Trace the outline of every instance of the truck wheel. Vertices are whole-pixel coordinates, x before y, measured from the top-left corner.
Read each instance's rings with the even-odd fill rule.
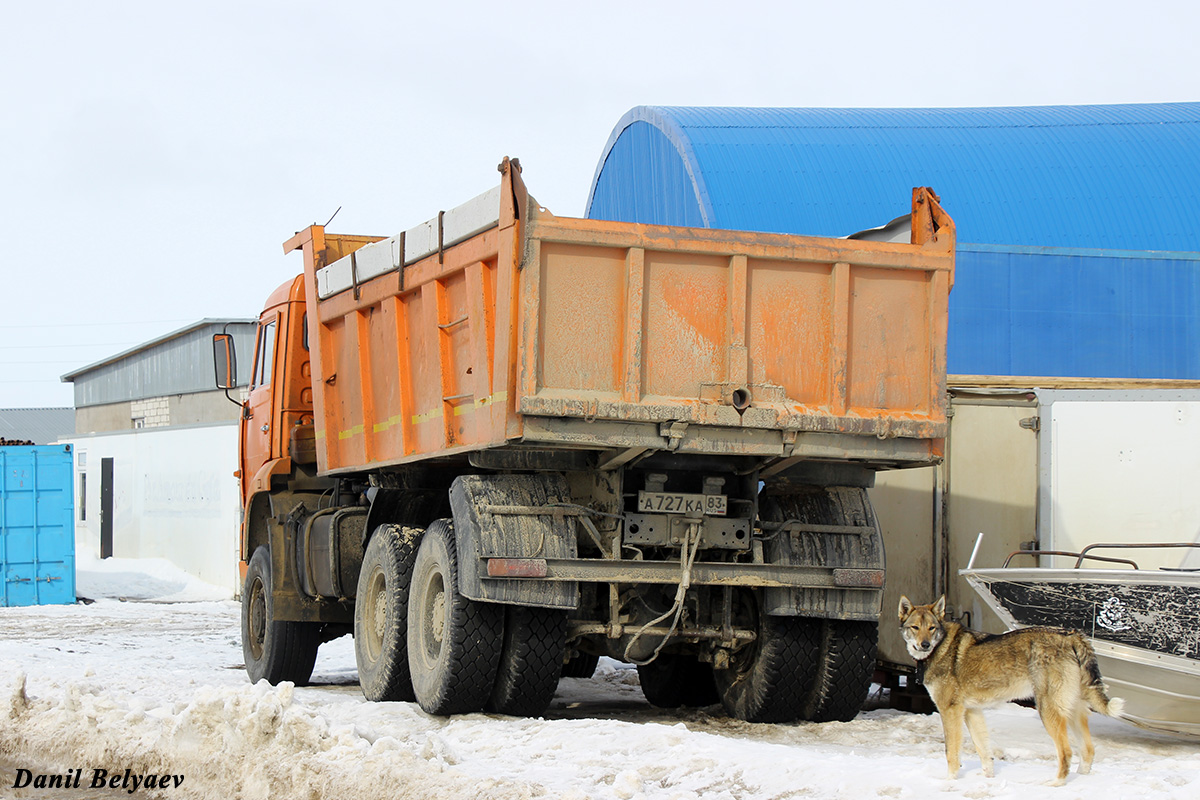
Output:
[[[710,665],[689,656],[676,654],[662,654],[652,662],[637,667],[643,692],[648,702],[657,708],[699,707],[711,705],[720,702],[713,670]]]
[[[813,613],[827,613],[829,618],[812,620],[814,657],[810,663],[810,693],[803,703],[801,717],[814,721],[849,720],[855,716],[866,698],[874,671],[878,621],[847,621],[835,619],[837,605]],[[760,507],[761,519],[778,522],[794,519],[813,525],[855,525],[878,526],[866,489],[847,487],[828,487],[820,490],[763,497]],[[804,532],[789,538],[784,534],[778,535],[768,547],[768,561],[772,560],[770,548],[787,561],[814,565],[884,567],[883,543],[878,535],[871,537],[826,536],[816,532]]]
[[[598,655],[587,653],[580,653],[563,664],[561,671],[561,678],[590,678],[594,675],[599,659]]]
[[[311,676],[320,642],[320,624],[276,620],[273,613],[272,580],[272,564],[268,547],[262,546],[256,549],[249,563],[242,595],[241,628],[244,658],[247,672],[252,684],[264,679],[273,685],[287,680],[298,685],[306,685]]]
[[[816,673],[811,693],[806,701],[803,714],[804,718],[815,722],[838,721],[850,721],[857,715],[868,695],[874,671],[878,634],[878,623],[832,620],[821,620],[819,655]]]
[[[422,530],[391,524],[384,524],[375,529],[365,552],[359,577],[354,614],[354,645],[360,685],[364,696],[371,701],[414,701],[408,656],[407,627],[410,581]]]
[[[542,712],[549,704],[556,690],[561,670],[566,638],[567,614],[565,610],[510,605],[505,608],[503,644],[495,681],[486,710],[516,716],[533,716]]]
[[[732,655],[729,669],[713,670],[717,688],[723,707],[730,716],[750,722],[788,722],[801,718],[805,702],[810,694],[816,667],[818,622],[806,618],[760,615],[756,626],[757,639]]]
[[[501,650],[504,617],[502,605],[470,601],[459,593],[456,548],[452,524],[449,520],[437,520],[428,528],[420,543],[413,569],[408,608],[408,656],[414,694],[421,708],[430,714],[447,715],[481,710],[490,698]]]

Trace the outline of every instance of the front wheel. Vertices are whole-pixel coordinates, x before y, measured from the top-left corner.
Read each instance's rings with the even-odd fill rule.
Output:
[[[249,563],[242,595],[241,629],[244,659],[248,676],[253,684],[264,679],[274,685],[287,680],[298,685],[306,684],[311,677],[320,641],[320,625],[315,623],[276,620],[274,616],[272,590],[272,566],[269,549],[263,546],[256,549]]]
[[[419,706],[429,714],[447,715],[481,710],[491,697],[501,650],[504,619],[503,606],[472,601],[459,593],[456,547],[452,524],[449,520],[437,520],[427,529],[416,554],[408,606],[408,657],[414,693]]]

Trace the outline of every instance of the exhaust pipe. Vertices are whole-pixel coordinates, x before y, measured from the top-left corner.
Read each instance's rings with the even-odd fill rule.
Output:
[[[737,412],[741,415],[751,406],[752,398],[750,391],[743,386],[733,390],[730,397],[730,403]]]

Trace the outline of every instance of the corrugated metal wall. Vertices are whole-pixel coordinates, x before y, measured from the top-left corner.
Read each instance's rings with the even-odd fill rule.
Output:
[[[62,436],[74,433],[75,411],[73,407],[60,408],[22,408],[0,409],[0,438],[12,441],[30,440],[36,445],[52,444]]]
[[[957,256],[955,285],[950,297],[950,318],[947,365],[952,374],[1195,379],[1200,378],[1200,253],[1162,253],[1044,248],[1009,248],[981,245],[960,245]]]
[[[73,379],[76,408],[175,394],[183,394],[215,390],[212,335],[225,327],[224,323],[215,323],[186,331],[180,335],[143,348],[78,375]],[[238,382],[241,387],[249,383],[256,323],[237,322],[228,324],[228,331],[234,335],[238,357]]]

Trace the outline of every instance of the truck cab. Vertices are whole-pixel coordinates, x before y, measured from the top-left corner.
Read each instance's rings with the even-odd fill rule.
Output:
[[[313,414],[311,374],[305,318],[304,280],[301,275],[279,286],[270,296],[259,318],[251,381],[241,416],[239,470],[243,509],[248,512],[251,500],[257,494],[270,491],[272,475],[290,476],[294,464],[315,464],[315,455],[312,448]],[[247,549],[249,543],[244,529],[242,540],[243,569],[251,554]]]

